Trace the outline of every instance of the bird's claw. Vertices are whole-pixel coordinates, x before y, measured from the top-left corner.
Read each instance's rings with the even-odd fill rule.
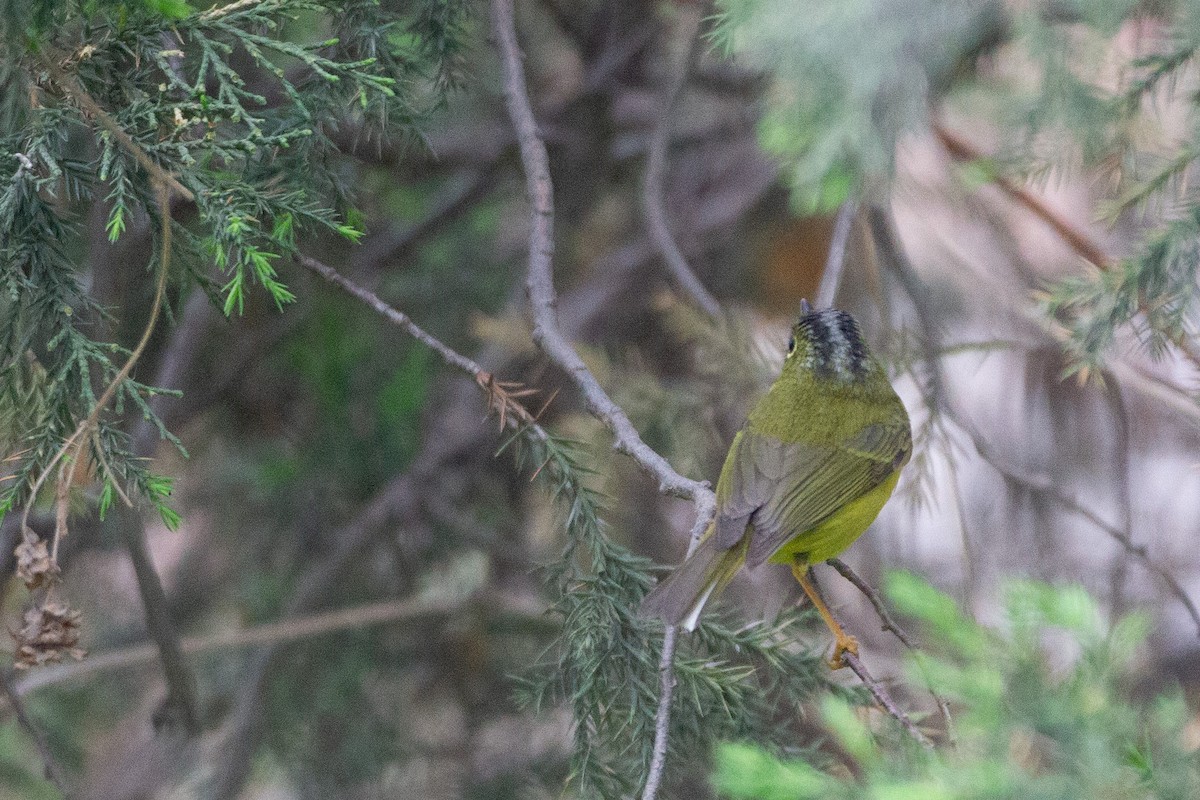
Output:
[[[845,635],[837,637],[833,654],[830,660],[829,665],[832,670],[836,670],[849,666],[844,657],[847,652],[856,657],[859,655],[859,645],[857,640],[852,636]]]

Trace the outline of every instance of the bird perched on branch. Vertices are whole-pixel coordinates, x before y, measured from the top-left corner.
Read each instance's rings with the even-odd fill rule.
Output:
[[[848,313],[834,309],[815,311],[804,300],[800,319],[795,323],[781,374],[755,406],[730,447],[717,484],[717,515],[694,551],[644,598],[639,613],[694,630],[705,603],[725,586],[744,564],[753,567],[767,561],[787,565],[836,638],[832,667],[844,666],[843,653],[857,654],[857,642],[839,626],[808,576],[810,565],[838,556],[867,529],[891,495],[913,448],[908,414],[878,361],[871,355],[856,320]]]

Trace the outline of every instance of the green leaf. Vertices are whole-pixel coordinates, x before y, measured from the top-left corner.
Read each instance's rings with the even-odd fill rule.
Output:
[[[177,531],[182,521],[182,516],[168,505],[162,502],[158,502],[155,506],[165,527],[172,532]]]

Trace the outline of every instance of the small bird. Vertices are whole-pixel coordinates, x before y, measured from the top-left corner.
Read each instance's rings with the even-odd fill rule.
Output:
[[[831,309],[815,311],[804,300],[800,317],[793,327],[781,375],[754,407],[729,449],[716,487],[717,513],[694,552],[652,589],[640,605],[639,614],[694,630],[706,601],[723,589],[743,565],[753,567],[765,562],[787,564],[837,640],[830,666],[844,666],[843,653],[857,654],[857,643],[835,620],[807,575],[810,565],[838,556],[867,529],[891,495],[912,450],[909,416],[878,361],[870,354],[856,320],[846,312]]]

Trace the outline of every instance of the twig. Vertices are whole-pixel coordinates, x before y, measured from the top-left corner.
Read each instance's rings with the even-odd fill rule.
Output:
[[[866,597],[874,608],[880,619],[882,630],[890,632],[907,648],[911,650],[917,650],[915,645],[904,630],[893,619],[875,589],[856,573],[849,565],[837,558],[832,558],[826,562],[851,583]]]
[[[654,800],[659,789],[664,772],[670,724],[670,708],[675,680],[673,664],[678,630],[677,626],[669,625],[665,628],[659,666],[660,690],[659,704],[655,719],[655,732],[652,755],[641,800]]]
[[[934,743],[919,730],[903,710],[898,707],[884,686],[873,678],[858,656],[849,652],[842,653],[842,659],[858,677],[871,694],[882,709],[898,721],[901,725],[915,740],[928,749],[934,749]]]
[[[1134,542],[1127,531],[1106,521],[1089,508],[1059,489],[1049,476],[1028,476],[1020,474],[1003,463],[991,450],[981,435],[965,420],[956,417],[956,422],[968,435],[981,457],[1008,481],[1052,498],[1061,505],[1086,519],[1117,542],[1131,555],[1138,559],[1146,569],[1159,578],[1184,607],[1196,626],[1200,636],[1200,610],[1175,577],[1165,568],[1150,558],[1146,545]]]
[[[337,584],[337,577],[358,552],[368,544],[374,532],[392,520],[402,511],[412,509],[420,503],[421,494],[416,487],[418,477],[431,467],[414,465],[411,472],[395,478],[370,501],[356,517],[331,536],[338,548],[328,558],[310,568],[298,582],[285,610],[286,614],[297,614],[318,604]],[[488,395],[490,407],[502,415],[510,428],[522,427],[532,435],[543,439],[549,437],[532,414],[491,374],[474,361],[458,353],[419,327],[406,315],[386,303],[372,292],[360,286],[314,258],[300,255],[298,263],[345,291],[437,353],[445,363],[471,376]],[[235,701],[236,712],[232,717],[217,771],[209,785],[209,796],[222,800],[236,797],[249,774],[256,743],[264,733],[260,712],[263,694],[279,650],[272,646],[258,653],[247,668]],[[436,462],[439,458],[428,448],[422,451],[428,460]]]
[[[655,717],[655,732],[651,760],[643,793],[642,800],[655,800],[664,772],[668,746],[672,697],[675,683],[674,664],[678,630],[677,626],[669,625],[664,630],[663,646],[659,665],[660,695]],[[691,533],[685,559],[693,553],[698,545],[704,532],[715,517],[716,509],[715,505],[699,512]]]
[[[1140,560],[1149,572],[1157,576],[1183,605],[1200,632],[1200,610],[1173,575],[1149,558],[1146,546],[1135,543],[1126,531],[1105,521],[1088,508],[1059,490],[1048,476],[1038,480],[1020,475],[997,460],[978,431],[956,413],[946,400],[944,392],[939,390],[931,403],[945,412],[968,436],[982,457],[1008,480],[1047,495],[1074,512],[1083,516],[1118,542],[1126,551]],[[892,249],[892,263],[916,308],[925,336],[935,336],[936,332],[931,323],[932,316],[926,307],[926,295],[915,286],[915,275],[890,235],[890,221],[882,211],[872,212],[872,226],[876,237]],[[1144,375],[1131,366],[1115,361],[1109,368],[1123,384],[1160,403],[1170,403],[1177,411],[1198,420],[1196,405],[1181,392],[1157,379]],[[1047,333],[1060,341],[1062,337],[1052,330]],[[930,358],[929,363],[936,369],[936,360]]]
[[[478,363],[454,350],[415,324],[407,315],[385,302],[373,292],[361,286],[315,258],[302,254],[297,257],[297,263],[314,272],[365,304],[380,315],[438,354],[445,363],[473,377],[478,385],[487,393],[489,409],[496,412],[501,422],[501,428],[525,426],[532,435],[544,441],[549,437],[537,422],[537,417],[517,400],[532,391],[518,388],[517,384],[498,380]]]
[[[64,459],[74,446],[78,455],[82,454],[83,447],[88,439],[87,432],[97,425],[103,410],[113,398],[140,358],[149,342],[162,308],[170,262],[171,248],[171,223],[169,201],[169,190],[165,183],[159,182],[160,212],[163,216],[163,226],[158,279],[149,317],[139,341],[121,369],[104,390],[88,417],[81,423],[59,449],[35,481],[30,492],[30,498],[23,511],[21,527],[23,532],[28,526],[28,516],[39,491],[55,465]],[[51,557],[56,561],[59,542],[65,530],[61,514],[55,528]],[[60,480],[59,491],[61,495],[67,487],[65,472],[60,470],[63,476]],[[67,507],[64,499],[59,502],[59,509]]]
[[[355,283],[341,274],[331,267],[309,256],[302,254],[296,259],[297,263],[322,277],[364,303],[376,312],[434,351],[446,364],[475,377],[486,372],[481,366],[472,360],[460,354],[418,326],[405,314],[386,303],[373,292]]]
[[[643,210],[650,237],[676,282],[698,307],[711,317],[720,317],[720,304],[708,291],[688,263],[671,232],[667,216],[664,184],[673,112],[685,85],[699,42],[698,36],[705,9],[700,3],[677,6],[676,32],[671,42],[680,53],[667,60],[670,65],[668,85],[660,104],[660,114],[650,137],[643,176],[642,195]]]
[[[922,653],[890,614],[877,591],[848,565],[836,557],[825,562],[830,565],[852,584],[869,600],[880,620],[882,630],[890,632],[910,651],[916,654]],[[948,701],[938,693],[931,690],[930,694],[937,705],[946,725],[950,741],[954,741],[954,727]]]
[[[65,774],[50,750],[47,740],[31,719],[18,693],[14,689],[7,675],[0,670],[0,688],[7,697],[19,724],[33,741],[43,763],[46,777],[69,800],[72,796]]]
[[[95,119],[138,163],[158,183],[170,189],[188,201],[194,201],[195,197],[191,191],[180,183],[176,177],[152,159],[149,155],[86,90],[76,77],[64,71],[49,53],[44,53],[41,61],[52,78],[81,108]]]
[[[1110,269],[1114,262],[1089,236],[1051,209],[1042,199],[1005,176],[996,174],[991,176],[995,185],[1052,228],[1076,253],[1102,270]],[[945,149],[955,160],[967,162],[987,159],[986,154],[961,137],[945,128],[941,123],[934,122],[933,132]]]
[[[182,651],[190,657],[235,648],[283,644],[344,630],[450,614],[459,604],[443,601],[405,599],[383,601],[305,616],[289,618],[236,631],[224,631],[213,635],[186,637],[182,640]],[[18,695],[26,695],[38,689],[92,677],[98,673],[134,667],[152,662],[158,651],[154,644],[148,643],[90,655],[87,661],[44,668],[19,680],[13,688]]]
[[[590,412],[612,432],[615,449],[632,457],[644,470],[659,480],[659,492],[692,500],[697,511],[691,539],[693,548],[715,514],[716,499],[708,484],[681,477],[662,456],[646,445],[622,409],[612,401],[559,330],[552,270],[554,206],[548,156],[544,143],[539,134],[528,95],[513,13],[513,0],[492,0],[490,5],[492,33],[501,59],[507,109],[518,139],[531,209],[527,286],[534,323],[533,338],[546,355],[572,378]],[[670,687],[673,683],[674,632],[668,628],[664,641],[661,675],[662,692],[656,717],[655,770],[647,776],[647,789],[658,786],[665,761],[666,735],[657,732],[669,730]],[[654,792],[647,792],[643,800],[653,800]]]
[[[173,727],[177,724],[189,735],[199,734],[200,724],[195,675],[183,656],[184,652],[177,627],[171,617],[168,601],[161,581],[150,557],[145,538],[144,526],[140,516],[136,512],[122,514],[115,520],[123,538],[132,564],[148,630],[155,644],[167,686],[167,695],[154,717],[155,727]]]
[[[493,0],[491,6],[493,30],[501,56],[507,107],[517,135],[526,176],[527,192],[532,205],[527,286],[534,323],[533,338],[554,364],[566,372],[578,388],[590,413],[605,425],[614,436],[614,449],[633,458],[645,471],[658,480],[660,493],[692,500],[700,509],[715,508],[715,497],[708,483],[689,479],[677,473],[663,457],[645,444],[623,410],[613,402],[559,330],[552,270],[553,244],[553,193],[546,148],[538,132],[527,93],[513,19],[512,0]]]
[[[828,252],[815,300],[815,309],[831,308],[834,304],[844,271],[849,238],[859,205],[853,200],[848,200],[842,204],[837,214]]]
[[[848,649],[835,654],[835,658],[840,655],[840,661],[851,668],[871,694],[882,709],[898,721],[912,737],[926,748],[933,749],[934,743],[920,731],[903,710],[899,708],[883,685],[873,678],[857,654]],[[814,571],[809,571],[808,578],[818,596],[822,595],[819,583]],[[840,621],[836,620],[831,609],[828,609],[830,615],[840,627]]]

